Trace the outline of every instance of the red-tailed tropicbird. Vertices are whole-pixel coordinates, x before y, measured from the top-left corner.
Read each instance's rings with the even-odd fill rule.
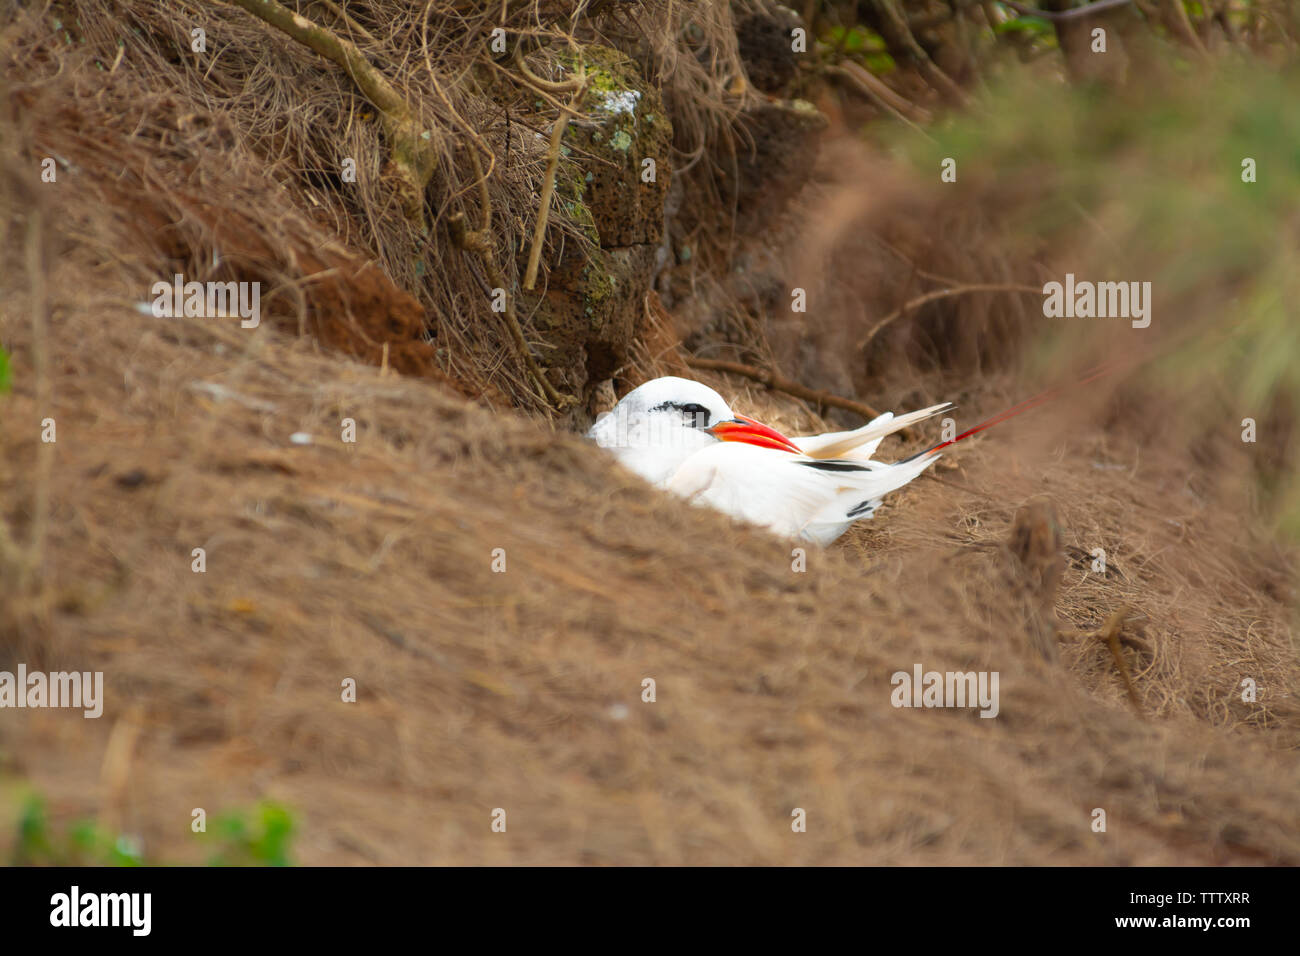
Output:
[[[937,446],[894,465],[869,460],[885,436],[954,407],[948,402],[899,416],[887,412],[857,430],[789,437],[746,416],[736,414],[715,390],[699,382],[675,377],[663,377],[647,382],[629,393],[588,431],[588,437],[612,452],[623,465],[653,483],[690,500],[789,537],[827,546],[858,520],[871,517],[883,496],[907,484],[938,459]]]

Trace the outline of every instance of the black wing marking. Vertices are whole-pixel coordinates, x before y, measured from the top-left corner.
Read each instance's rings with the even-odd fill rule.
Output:
[[[878,465],[831,459],[833,460],[799,460],[797,464],[823,471],[832,472],[869,472],[875,470]]]
[[[871,517],[877,506],[881,503],[881,499],[873,499],[860,503],[846,513],[846,518],[855,519],[862,517]]]

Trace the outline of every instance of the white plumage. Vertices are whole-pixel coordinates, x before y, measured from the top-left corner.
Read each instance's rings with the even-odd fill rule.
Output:
[[[767,528],[780,535],[827,546],[859,519],[870,517],[882,497],[911,481],[940,457],[931,452],[892,465],[870,460],[884,437],[952,407],[946,403],[899,416],[887,412],[857,430],[789,438],[745,416],[736,415],[717,392],[699,382],[665,376],[646,383],[626,395],[609,414],[602,415],[587,435],[642,477],[693,502]]]

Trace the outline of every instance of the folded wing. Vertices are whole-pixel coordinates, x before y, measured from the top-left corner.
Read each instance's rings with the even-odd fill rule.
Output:
[[[842,459],[858,461],[870,459],[884,437],[953,408],[953,403],[943,403],[896,417],[892,412],[886,412],[856,430],[823,433],[819,435],[797,436],[791,439],[805,454],[818,459]]]
[[[881,497],[907,484],[937,459],[937,455],[896,465],[858,460],[808,458],[773,449],[736,443],[721,443],[696,452],[680,466],[665,487],[695,503],[712,507],[739,519],[765,527],[782,536],[810,541],[823,546],[834,540],[855,521],[869,516]]]

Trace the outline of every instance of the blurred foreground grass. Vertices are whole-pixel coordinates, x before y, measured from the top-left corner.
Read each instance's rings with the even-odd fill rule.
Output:
[[[1079,323],[1107,322],[1108,347],[1149,356],[1144,376],[1181,401],[1189,422],[1217,423],[1238,433],[1246,416],[1258,422],[1258,488],[1269,517],[1293,540],[1300,538],[1300,483],[1292,453],[1300,410],[1300,114],[1300,70],[1225,63],[1212,72],[1157,71],[1158,79],[1116,89],[1026,81],[1025,75],[987,91],[969,112],[935,125],[929,140],[903,130],[894,131],[895,145],[922,175],[936,177],[945,157],[957,160],[957,196],[992,205],[997,226],[1026,257],[1049,264],[1057,281],[1070,271],[1082,280],[1151,282],[1154,305],[1150,329],[1131,329],[1123,320],[1045,319],[1038,360],[1050,364],[1099,328]]]

